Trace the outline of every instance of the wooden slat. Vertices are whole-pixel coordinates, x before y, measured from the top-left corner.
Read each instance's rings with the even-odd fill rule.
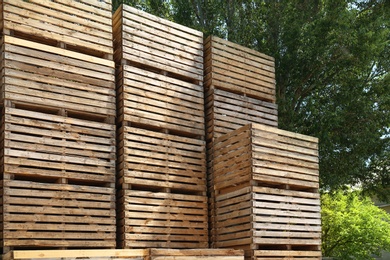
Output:
[[[244,260],[244,253],[242,250],[226,249],[213,249],[204,248],[200,249],[151,249],[150,256],[151,260]]]
[[[40,259],[59,259],[74,260],[82,258],[85,259],[119,259],[125,260],[129,259],[136,260],[148,259],[149,255],[149,250],[145,249],[88,249],[84,250],[25,250],[21,251],[17,250],[12,251],[2,257],[5,260]]]
[[[115,189],[111,188],[66,184],[50,183],[21,180],[4,180],[4,231],[4,246],[11,247],[70,247],[115,248],[116,228],[115,195]]]
[[[156,127],[182,133],[191,136],[204,136],[204,109],[203,90],[202,86],[185,82],[166,76],[125,65],[120,68],[118,89],[119,115],[120,120]]]
[[[26,2],[22,0],[3,0],[3,8],[2,12],[4,25],[3,29],[13,30],[15,33],[21,33],[29,35],[44,42],[48,39],[64,43],[81,53],[93,54],[102,57],[106,54],[113,54],[111,15],[111,1],[92,1],[88,0],[80,1],[65,1],[33,0]]]
[[[322,259],[321,255],[322,257],[321,251],[307,250],[309,251],[299,250],[254,250],[254,259],[262,260],[273,259],[279,260],[290,259],[295,259],[314,260],[318,260]]]
[[[114,15],[113,22],[114,38],[118,52],[115,56],[118,63],[120,63],[122,59],[127,60],[138,66],[146,66],[171,73],[171,76],[196,81],[201,87],[203,80],[203,33],[191,29],[174,23],[125,5],[122,5]]]
[[[200,140],[182,137],[169,134],[161,133],[130,127],[124,127],[120,129],[119,168],[119,177],[123,177],[122,182],[128,184],[164,188],[168,188],[200,192],[206,190],[206,177],[205,142]]]
[[[114,62],[62,49],[41,44],[8,36],[4,36],[4,42],[3,49],[4,53],[3,64],[3,86],[2,90],[4,99],[15,102],[32,104],[78,112],[88,113],[92,115],[97,115],[114,117],[116,115],[115,98],[115,71]]]
[[[250,49],[210,35],[205,42],[205,84],[206,88],[217,88],[226,90],[230,92],[245,94],[254,98],[274,103],[276,99],[275,92],[275,83],[274,60],[273,58]]]
[[[19,109],[9,108],[5,108],[4,125],[4,172],[10,174],[28,176],[36,178],[63,178],[71,180],[87,182],[115,183],[115,126],[109,124],[89,121]]]
[[[161,192],[151,192],[135,190],[124,190],[119,202],[122,212],[119,216],[121,229],[120,239],[124,248],[149,247],[188,248],[201,248],[206,247],[208,243],[207,228],[207,196],[177,194]]]

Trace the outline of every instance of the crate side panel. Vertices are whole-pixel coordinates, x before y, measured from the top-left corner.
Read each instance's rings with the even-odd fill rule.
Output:
[[[35,39],[39,38],[42,41],[49,42],[51,41],[64,43],[73,49],[83,53],[92,53],[102,57],[106,54],[113,55],[112,36],[112,22],[111,1],[91,1],[87,0],[77,1],[55,1],[43,0],[43,1],[3,0],[3,29],[12,30],[16,34],[28,35]]]
[[[123,183],[134,185],[162,188],[168,188],[185,191],[206,192],[206,170],[205,147],[205,142],[200,140],[188,138],[130,127],[124,127],[121,131],[121,135],[123,139],[123,147],[121,147],[119,152],[120,162],[120,172],[119,177],[123,179]]]

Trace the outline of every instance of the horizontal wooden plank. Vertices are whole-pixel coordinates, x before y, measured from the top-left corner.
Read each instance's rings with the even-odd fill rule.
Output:
[[[110,2],[101,2],[94,4],[90,1],[68,2],[54,2],[47,0],[33,0],[26,3],[21,0],[4,0],[3,9],[4,29],[8,29],[27,34],[31,34],[35,37],[48,38],[59,42],[63,42],[75,48],[80,52],[90,53],[91,51],[100,56],[113,53],[111,18],[111,9],[112,7]]]
[[[106,257],[112,259],[146,259],[149,255],[149,249],[88,249],[86,250],[25,250],[21,251],[17,250],[10,252],[3,257],[4,260],[33,259],[59,258],[64,259],[71,260],[75,260],[81,258],[90,259],[94,259]]]

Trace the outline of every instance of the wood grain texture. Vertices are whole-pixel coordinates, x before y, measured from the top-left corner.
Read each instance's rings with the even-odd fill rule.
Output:
[[[119,244],[124,248],[149,248],[153,247],[162,248],[204,248],[208,246],[207,222],[207,197],[194,195],[161,192],[133,190],[123,190],[120,194],[119,205],[120,203],[119,225],[120,235]]]
[[[123,121],[148,126],[154,128],[166,129],[172,132],[193,137],[202,137],[205,135],[204,124],[204,96],[202,86],[186,82],[170,77],[137,68],[132,66],[122,65],[119,70],[117,87],[118,93],[118,108],[119,122]]]
[[[20,180],[4,180],[4,203],[3,207],[4,215],[4,224],[3,238],[4,246],[18,248],[29,247],[40,248],[60,247],[71,248],[115,248],[116,244],[115,239],[116,230],[115,209],[115,189],[111,188],[66,184]]]
[[[116,115],[115,98],[115,71],[114,62],[66,50],[8,36],[4,36],[2,48],[3,53],[1,62],[3,71],[2,76],[2,104],[6,100],[21,103],[26,103],[77,112],[88,113],[92,115],[109,116],[113,117]]]
[[[15,36],[19,33],[26,35],[31,35],[31,39],[38,39],[44,42],[53,41],[63,43],[75,50],[82,53],[93,53],[94,55],[102,57],[107,54],[112,56],[113,52],[112,33],[112,24],[111,1],[107,0],[101,1],[88,0],[74,1],[67,1],[63,0],[54,2],[49,0],[32,0],[27,2],[22,0],[2,0],[2,17],[3,29],[14,31]]]
[[[136,9],[126,5],[122,5],[115,13],[113,17],[114,44],[116,49],[114,57],[116,62],[120,64],[122,60],[126,60],[137,66],[144,66],[148,68],[167,72],[174,77],[182,78],[189,81],[196,81],[201,87],[203,80],[203,33],[158,17]]]
[[[63,178],[68,180],[94,183],[115,184],[115,125],[90,121],[12,108],[5,108],[4,123],[4,173],[9,175],[26,176],[30,178],[50,178],[54,179]]]
[[[120,137],[118,166],[120,183],[156,188],[167,188],[189,192],[206,192],[206,175],[205,142],[200,140],[188,138],[130,127],[124,127],[119,130]]]
[[[242,94],[261,100],[273,103],[276,101],[275,90],[275,76],[274,59],[271,57],[253,50],[225,40],[219,38],[214,36],[209,36],[205,41],[204,47],[205,65],[205,76],[204,80],[206,88],[213,88],[223,89],[230,92]]]

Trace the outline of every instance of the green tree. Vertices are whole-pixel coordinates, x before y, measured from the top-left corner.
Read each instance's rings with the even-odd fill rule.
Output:
[[[213,34],[219,36],[275,57],[276,75],[277,103],[279,107],[279,128],[314,136],[320,138],[320,172],[321,186],[326,190],[359,184],[366,191],[389,197],[390,174],[389,170],[390,136],[390,0],[293,0],[289,1],[275,0],[114,0],[114,2],[124,2],[185,25],[203,31],[206,35]],[[163,11],[155,6],[164,6]]]
[[[373,205],[372,201],[367,197],[362,196],[359,192],[346,191],[348,192],[339,191],[334,193],[329,193],[323,194],[321,198],[322,214],[322,250],[324,256],[333,257],[344,260],[351,259],[360,260],[373,259],[372,254],[380,255],[381,250],[390,250],[390,215],[384,211]]]

